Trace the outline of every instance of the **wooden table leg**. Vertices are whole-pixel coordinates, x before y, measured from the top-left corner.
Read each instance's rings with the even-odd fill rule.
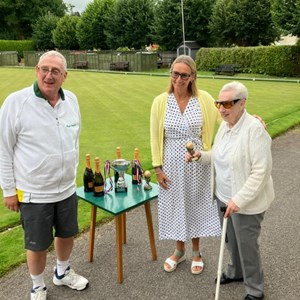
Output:
[[[122,214],[120,215],[115,216],[116,230],[116,248],[117,268],[117,279],[118,283],[122,283],[123,281],[123,266],[122,247],[123,247],[122,240]]]
[[[126,244],[126,212],[125,212],[121,214],[122,220],[122,240],[123,244]]]
[[[150,244],[152,255],[152,260],[157,260],[157,256],[155,243],[153,227],[152,216],[151,211],[150,202],[145,202],[144,206],[145,208],[146,215],[147,221],[148,229]]]
[[[94,246],[95,232],[96,221],[97,207],[93,205],[91,207],[90,230],[89,233],[89,246],[88,257],[88,261],[91,262],[93,261]]]

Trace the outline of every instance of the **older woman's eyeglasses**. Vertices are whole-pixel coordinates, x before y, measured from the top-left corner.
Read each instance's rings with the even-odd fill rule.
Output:
[[[214,103],[217,108],[220,109],[222,105],[225,109],[229,109],[233,106],[239,101],[243,99],[234,99],[236,100],[228,101],[215,101]]]
[[[47,75],[49,72],[54,76],[64,75],[62,74],[64,73],[60,70],[56,68],[49,68],[45,66],[41,67],[38,67],[38,68],[42,74]]]
[[[185,81],[189,79],[192,75],[192,74],[185,73],[181,73],[174,71],[171,72],[171,76],[173,79],[177,79],[177,78],[181,77],[181,79]]]

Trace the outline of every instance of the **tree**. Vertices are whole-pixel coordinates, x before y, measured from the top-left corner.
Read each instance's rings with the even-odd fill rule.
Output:
[[[296,36],[300,37],[300,0],[297,0],[295,12],[294,17],[294,21],[295,25],[293,29],[292,30],[292,34]],[[299,42],[298,43],[300,46]]]
[[[80,45],[80,49],[100,49],[105,50],[109,49],[109,48],[106,42],[106,36],[104,32],[106,21],[108,20],[108,16],[114,5],[115,0],[94,0],[93,2],[89,3],[82,15],[78,23],[76,35]]]
[[[65,14],[66,6],[63,2],[63,0],[20,0],[16,1],[6,0],[2,0],[0,3],[0,38],[5,39],[27,39],[31,37],[32,33],[32,24],[41,16],[43,16],[50,12],[51,13],[56,16],[61,17]]]
[[[271,10],[271,5],[270,0],[217,0],[213,8],[212,18],[209,25],[218,45],[223,46],[230,46],[234,45],[243,46],[247,46],[268,45],[273,42],[279,35],[275,25],[272,19]]]
[[[78,41],[76,37],[76,28],[77,24],[79,21],[79,17],[77,16],[66,15],[58,21],[57,26],[53,31],[53,39],[55,46],[59,48],[60,49],[77,50],[79,49],[79,45]]]
[[[272,11],[273,19],[282,34],[283,35],[292,34],[300,36],[300,0],[272,0]]]
[[[153,21],[153,0],[116,0],[116,2],[113,9],[106,20],[106,26],[105,31],[108,46],[112,49],[128,46],[129,48],[140,49],[151,42],[151,24]]]
[[[184,0],[183,5],[184,16],[185,36],[185,40],[196,41],[200,46],[205,47],[210,46],[212,42],[212,39],[210,34],[210,30],[208,25],[212,14],[212,9],[215,2],[214,0]]]
[[[32,25],[33,31],[32,37],[33,41],[35,44],[37,49],[42,50],[47,50],[54,49],[55,45],[54,46],[52,31],[56,28],[59,18],[50,13],[47,14],[38,18],[36,22]]]
[[[181,8],[180,1],[168,0],[164,0],[156,3],[154,11],[153,33],[153,39],[159,44],[162,49],[172,51],[176,50],[178,46],[183,40],[181,12]]]
[[[155,7],[155,18],[153,26],[153,30],[155,33],[153,39],[159,44],[161,48],[171,50],[176,50],[179,45],[183,42],[182,12],[181,0],[164,0],[157,3]],[[183,4],[184,26],[185,40],[195,41],[202,46],[209,46],[211,43],[210,30],[208,25],[212,12],[212,8],[215,1],[213,0],[184,0]]]

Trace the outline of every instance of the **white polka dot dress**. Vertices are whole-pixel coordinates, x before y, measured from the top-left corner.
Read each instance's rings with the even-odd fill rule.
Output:
[[[195,149],[202,149],[202,142],[200,138],[203,121],[199,102],[196,97],[190,99],[184,113],[180,112],[177,102],[173,94],[169,94],[165,120],[165,133],[163,163],[163,170],[170,180],[169,188],[165,190],[159,186],[158,205],[159,227],[159,239],[163,240],[167,239],[185,242],[193,238],[221,235],[220,222],[218,216],[216,203],[211,201],[211,195],[210,166],[195,162],[189,163],[185,162],[186,145],[187,141],[192,140],[196,146]]]

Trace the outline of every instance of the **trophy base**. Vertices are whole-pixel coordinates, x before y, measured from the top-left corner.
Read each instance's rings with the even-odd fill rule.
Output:
[[[148,191],[152,189],[152,186],[150,185],[145,185],[144,188],[144,190]]]
[[[115,192],[118,193],[126,192],[126,194],[128,190],[127,187],[115,187]]]

